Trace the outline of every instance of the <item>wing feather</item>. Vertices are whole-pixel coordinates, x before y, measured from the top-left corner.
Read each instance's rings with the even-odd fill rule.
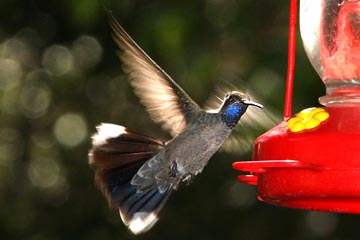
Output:
[[[123,68],[129,77],[130,83],[133,87],[136,94],[149,113],[152,119],[157,123],[161,124],[164,130],[169,131],[172,136],[176,135],[186,127],[186,123],[190,121],[196,114],[200,108],[177,83],[148,56],[134,41],[125,31],[111,13],[108,13],[109,23],[113,32],[113,39],[119,48],[118,55],[123,64]]]

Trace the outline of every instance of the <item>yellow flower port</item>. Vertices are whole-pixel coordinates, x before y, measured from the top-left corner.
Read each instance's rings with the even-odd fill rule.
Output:
[[[288,121],[287,126],[290,131],[295,133],[304,131],[305,130],[309,130],[317,127],[323,122],[328,119],[330,115],[326,112],[324,108],[312,107],[314,108],[308,108],[301,111]]]

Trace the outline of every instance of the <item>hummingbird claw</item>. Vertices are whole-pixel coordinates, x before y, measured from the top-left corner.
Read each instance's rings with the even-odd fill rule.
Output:
[[[183,178],[183,183],[184,181],[186,185],[190,185],[193,181],[195,175],[190,173],[188,174]]]

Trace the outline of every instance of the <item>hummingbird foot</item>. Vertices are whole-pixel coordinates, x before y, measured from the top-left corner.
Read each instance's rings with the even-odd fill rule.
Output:
[[[189,185],[193,182],[195,175],[191,173],[190,173],[186,175],[185,175],[182,180],[184,182],[185,182],[186,185]]]

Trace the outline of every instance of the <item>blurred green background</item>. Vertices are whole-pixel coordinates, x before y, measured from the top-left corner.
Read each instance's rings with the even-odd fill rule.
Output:
[[[267,1],[263,0],[201,0],[197,1],[133,0],[80,0],[72,1],[50,0],[46,1],[0,0],[0,239],[29,239],[33,240],[58,239],[238,239],[354,239],[359,237],[359,217],[354,215],[314,212],[275,207],[256,201],[256,188],[235,182],[237,174],[231,167],[232,161],[251,160],[251,152],[233,153],[220,152],[213,157],[203,174],[199,175],[190,187],[183,187],[173,194],[163,211],[159,222],[150,232],[139,237],[132,236],[123,225],[116,210],[109,210],[106,202],[94,185],[93,174],[87,163],[87,156],[95,126],[101,122],[109,122],[124,125],[135,131],[164,139],[168,137],[151,120],[133,93],[120,67],[106,21],[104,8],[110,9],[129,33],[149,55],[171,75],[200,104],[204,103],[218,83],[228,81],[255,91],[265,106],[265,111],[272,111],[280,118],[283,107],[284,90],[287,59],[288,0]],[[325,93],[324,87],[307,60],[299,40],[293,112],[312,106],[318,106],[317,98]],[[266,129],[254,129],[254,136],[263,133]]]

